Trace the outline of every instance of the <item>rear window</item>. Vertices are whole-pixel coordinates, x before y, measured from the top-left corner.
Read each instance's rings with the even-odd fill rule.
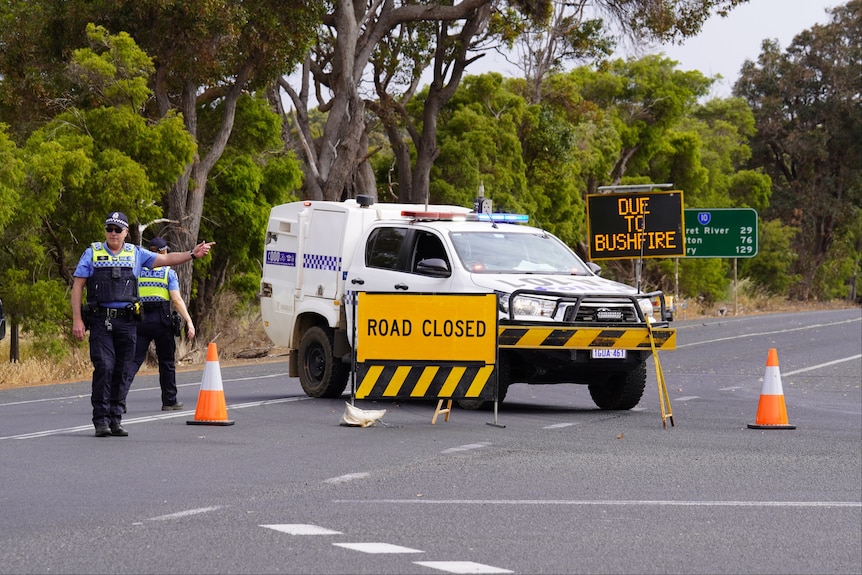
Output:
[[[406,236],[407,228],[378,228],[371,233],[367,242],[365,252],[365,261],[367,267],[391,270],[397,270],[399,255]]]

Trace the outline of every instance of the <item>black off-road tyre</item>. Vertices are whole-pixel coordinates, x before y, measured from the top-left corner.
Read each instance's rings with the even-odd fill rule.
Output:
[[[631,370],[614,374],[604,382],[589,384],[588,388],[591,396],[596,405],[603,410],[630,410],[638,404],[644,392],[646,381],[646,359]]]
[[[333,353],[333,339],[331,331],[322,328],[318,326],[313,326],[304,333],[300,342],[298,357],[299,365],[299,376],[302,389],[309,397],[326,398],[335,398],[341,396],[346,388],[350,372],[349,365],[343,363],[340,358],[336,358]]]

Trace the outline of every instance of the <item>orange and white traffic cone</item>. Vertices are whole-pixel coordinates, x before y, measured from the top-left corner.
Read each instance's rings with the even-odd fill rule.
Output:
[[[796,429],[795,425],[789,425],[785,401],[781,381],[776,348],[770,348],[768,354],[765,373],[755,424],[747,424],[750,429]]]
[[[236,422],[227,419],[227,408],[224,394],[216,344],[214,342],[209,344],[206,363],[203,374],[202,382],[195,414],[195,419],[185,422],[190,425],[212,425],[225,426],[232,425]]]

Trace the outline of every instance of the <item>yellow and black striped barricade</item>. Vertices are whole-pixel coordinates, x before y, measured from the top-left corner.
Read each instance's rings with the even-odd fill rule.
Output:
[[[498,348],[555,349],[589,350],[594,349],[622,349],[647,351],[651,350],[650,332],[646,327],[618,328],[610,328],[557,327],[524,323],[500,325],[498,329]],[[672,350],[676,348],[676,330],[672,328],[652,328],[652,334],[655,350]]]
[[[431,364],[427,362],[408,364],[393,362],[378,363],[374,362],[357,363],[357,387],[355,395],[357,399],[379,398],[384,399],[458,398],[496,400],[496,376],[495,365],[476,362],[445,363]]]
[[[353,394],[356,399],[411,399],[434,398],[441,400],[470,399],[497,400],[497,299],[495,294],[444,294],[359,292],[354,300],[354,330],[355,354]]]

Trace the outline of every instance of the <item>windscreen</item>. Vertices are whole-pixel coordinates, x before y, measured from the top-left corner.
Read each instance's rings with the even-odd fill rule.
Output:
[[[550,234],[536,233],[517,233],[495,230],[476,232],[451,232],[451,239],[462,265],[473,273],[557,273],[571,275],[592,275],[586,265],[566,245]]]

